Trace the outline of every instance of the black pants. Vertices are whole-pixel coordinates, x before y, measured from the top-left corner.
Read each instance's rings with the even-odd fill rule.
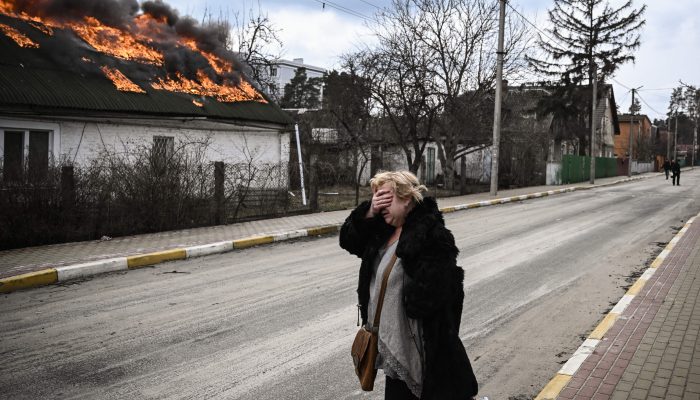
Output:
[[[669,175],[669,170],[665,170],[666,181],[667,179],[668,181]]]
[[[404,382],[398,379],[394,379],[386,376],[385,395],[385,400],[419,400],[419,398],[413,395],[413,394]]]
[[[672,177],[672,181],[673,185],[680,185],[680,174],[673,174]]]

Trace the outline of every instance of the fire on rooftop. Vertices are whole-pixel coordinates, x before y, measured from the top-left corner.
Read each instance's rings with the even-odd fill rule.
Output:
[[[35,48],[40,46],[41,40],[32,40],[33,35],[39,34],[51,37],[58,36],[55,31],[60,30],[71,33],[60,36],[72,38],[52,45],[66,47],[65,52],[71,54],[71,48],[79,49],[87,47],[98,56],[76,55],[74,62],[77,68],[91,67],[112,81],[118,90],[135,93],[146,93],[145,87],[189,94],[197,98],[200,104],[203,96],[211,97],[221,102],[255,101],[265,103],[264,97],[242,77],[241,69],[232,52],[228,51],[219,40],[216,27],[203,26],[190,17],[180,17],[176,11],[161,1],[146,1],[140,4],[135,0],[0,0],[0,14],[26,22],[38,32],[24,32],[0,22],[0,32],[22,47]]]

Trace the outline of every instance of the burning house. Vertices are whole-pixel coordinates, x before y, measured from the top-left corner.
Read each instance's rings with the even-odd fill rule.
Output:
[[[219,29],[199,24],[190,17],[180,17],[174,9],[159,1],[111,0],[80,1],[76,0],[0,0],[0,158],[3,162],[2,179],[11,179],[17,169],[44,169],[51,162],[80,164],[96,157],[103,151],[120,151],[124,146],[150,144],[167,152],[181,137],[207,138],[210,144],[206,150],[208,160],[235,163],[246,155],[260,163],[286,165],[288,160],[290,118],[246,79],[245,68],[221,43]]]

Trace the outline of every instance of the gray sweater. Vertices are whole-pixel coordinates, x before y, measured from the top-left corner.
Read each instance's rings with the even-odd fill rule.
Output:
[[[376,368],[383,369],[385,374],[390,377],[404,382],[415,396],[420,397],[422,389],[422,371],[423,349],[421,326],[418,320],[407,318],[403,304],[403,286],[411,280],[404,272],[401,261],[397,259],[388,280],[380,322],[378,347],[379,353]],[[368,310],[368,325],[372,327],[383,275],[389,262],[397,247],[397,241],[385,249],[381,249],[374,264],[374,271],[370,284],[370,300]]]

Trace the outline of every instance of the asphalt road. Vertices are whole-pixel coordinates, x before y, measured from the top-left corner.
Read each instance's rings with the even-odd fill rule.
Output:
[[[337,236],[278,244],[97,277],[88,280],[0,296],[0,398],[55,398],[114,399],[118,398],[257,399],[338,399],[383,398],[383,379],[380,372],[375,393],[360,393],[352,371],[349,348],[356,329],[355,286],[359,260],[339,249]],[[700,210],[700,172],[684,172],[683,186],[675,187],[661,177],[610,187],[448,214],[445,221],[454,234],[461,252],[459,262],[466,270],[466,295],[461,334],[483,390],[491,399],[528,398],[537,394],[610,307],[624,294],[623,289],[686,221]]]

